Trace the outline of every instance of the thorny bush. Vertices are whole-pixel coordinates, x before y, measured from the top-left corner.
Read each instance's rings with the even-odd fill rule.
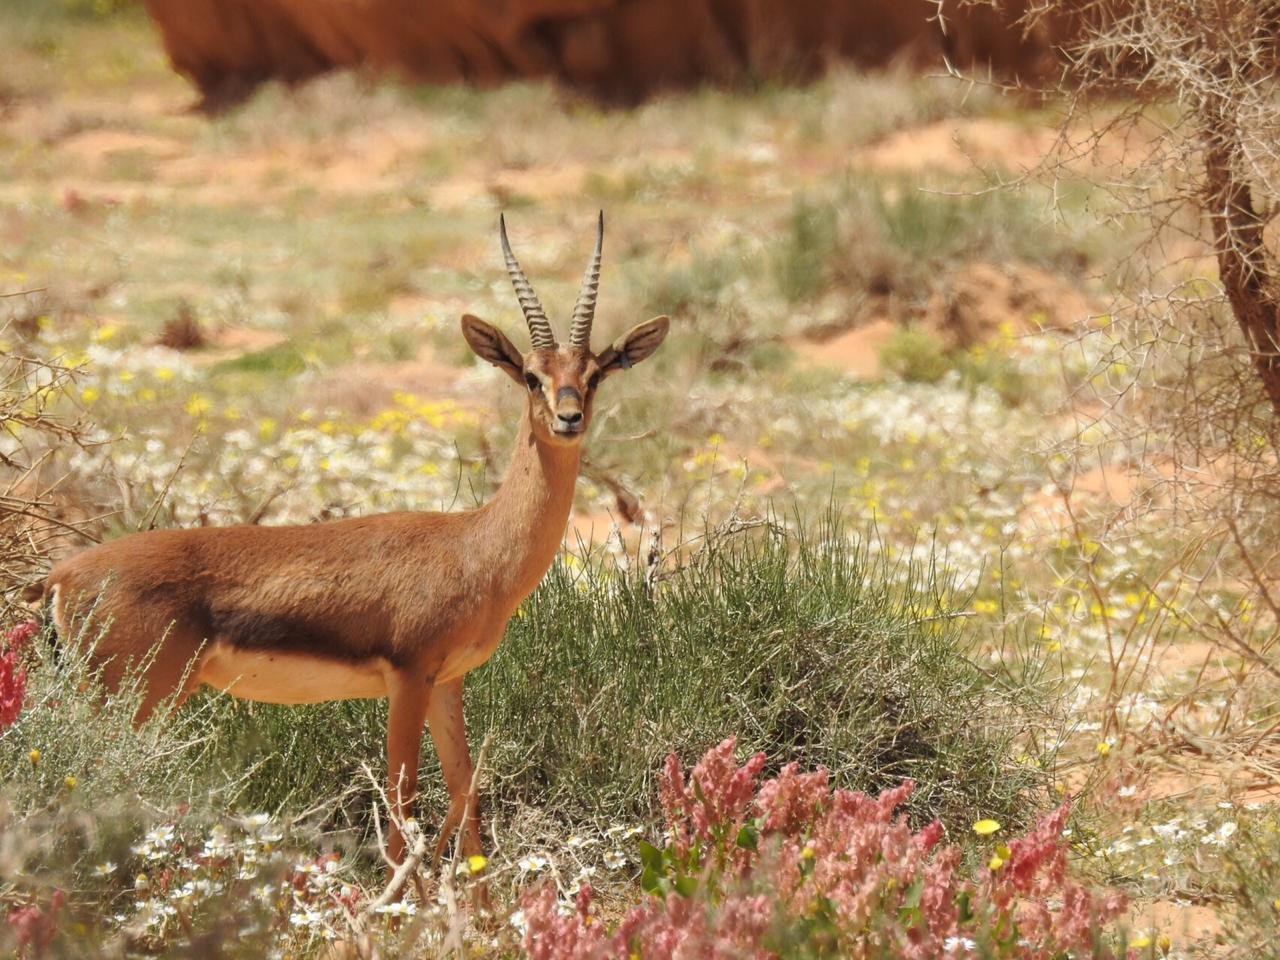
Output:
[[[13,617],[26,613],[19,599],[20,588],[43,565],[50,550],[68,537],[78,537],[85,532],[84,525],[64,515],[54,496],[64,479],[59,470],[58,452],[90,445],[88,424],[64,413],[74,371],[66,364],[22,355],[11,350],[0,352],[0,613]],[[0,332],[8,327],[0,320]]]

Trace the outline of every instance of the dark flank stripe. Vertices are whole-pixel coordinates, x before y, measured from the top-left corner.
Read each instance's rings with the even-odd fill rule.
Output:
[[[398,658],[385,640],[385,633],[376,629],[345,631],[322,619],[234,608],[212,611],[209,616],[210,637],[225,641],[242,650],[273,651],[302,654],[343,661],[357,661],[380,656],[398,665]],[[352,645],[350,641],[354,636],[365,642]]]

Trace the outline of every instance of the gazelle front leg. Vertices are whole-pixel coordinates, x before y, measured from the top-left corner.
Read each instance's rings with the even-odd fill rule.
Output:
[[[388,855],[393,863],[401,864],[405,851],[405,839],[399,826],[413,814],[416,792],[421,745],[431,688],[429,680],[395,673],[388,678],[388,693],[389,705],[387,738],[388,774],[387,796],[392,820],[388,840]]]

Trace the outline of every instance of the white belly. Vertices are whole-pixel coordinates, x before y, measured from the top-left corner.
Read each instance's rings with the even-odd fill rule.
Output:
[[[243,650],[218,641],[202,656],[194,677],[197,684],[203,683],[242,699],[281,704],[296,704],[360,698],[379,698],[387,696],[386,677],[391,665],[382,657],[359,661],[342,661],[289,652]]]

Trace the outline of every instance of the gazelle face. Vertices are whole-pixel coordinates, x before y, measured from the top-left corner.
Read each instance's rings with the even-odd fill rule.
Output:
[[[531,421],[539,440],[557,445],[571,445],[580,442],[590,422],[596,390],[606,378],[643,360],[656,350],[668,333],[669,319],[663,316],[641,323],[599,354],[594,354],[588,349],[559,347],[536,349],[522,355],[501,331],[471,315],[463,315],[462,333],[474,352],[506,373],[525,390]]]
[[[577,445],[589,425],[595,393],[601,382],[616,371],[628,369],[654,352],[665,337],[669,327],[668,317],[661,316],[637,325],[598,355],[589,348],[598,286],[604,221],[601,213],[595,247],[572,318],[569,344],[560,346],[537,297],[514,256],[507,239],[504,220],[500,220],[500,232],[506,264],[531,333],[534,349],[522,355],[501,331],[470,314],[462,317],[462,333],[476,355],[501,369],[526,391],[531,421],[539,441],[561,445]]]
[[[587,351],[559,349],[553,351],[544,349],[531,352],[524,357],[523,377],[528,393],[531,418],[542,439],[565,443],[578,442],[589,424],[594,393],[601,379],[601,372],[593,356]]]

